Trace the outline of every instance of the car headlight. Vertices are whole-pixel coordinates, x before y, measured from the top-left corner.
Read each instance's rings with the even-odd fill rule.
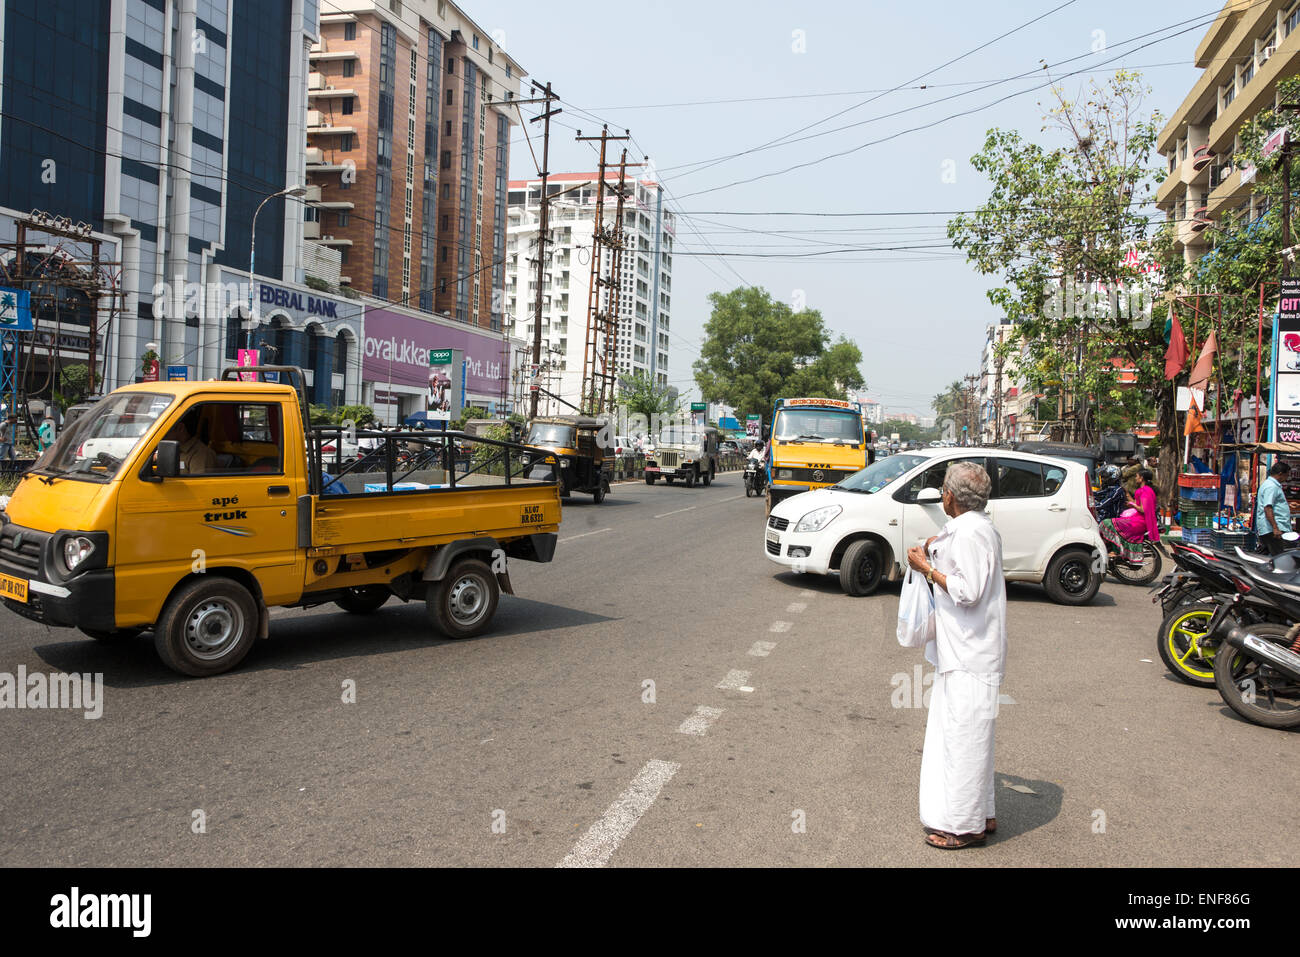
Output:
[[[790,480],[793,476],[792,471],[787,469],[778,470],[776,477],[779,479]]]
[[[64,563],[69,572],[74,571],[95,549],[94,543],[86,537],[77,536],[65,539],[63,546],[63,553]]]
[[[817,509],[806,514],[801,518],[795,527],[794,532],[815,532],[819,531],[832,521],[842,510],[842,506],[833,505]]]

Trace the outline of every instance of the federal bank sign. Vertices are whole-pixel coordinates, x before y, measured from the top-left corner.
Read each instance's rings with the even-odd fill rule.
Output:
[[[324,318],[337,319],[336,308],[337,304],[334,300],[317,297],[297,291],[270,286],[260,282],[260,302],[267,306],[291,309]]]

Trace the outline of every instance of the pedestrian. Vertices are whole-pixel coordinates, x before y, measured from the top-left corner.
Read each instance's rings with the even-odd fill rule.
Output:
[[[1144,467],[1142,460],[1136,457],[1132,457],[1122,471],[1121,476],[1125,491],[1129,496],[1133,496],[1136,490],[1138,482],[1138,474]]]
[[[1267,550],[1270,555],[1278,555],[1284,548],[1283,534],[1292,531],[1290,508],[1281,482],[1289,479],[1291,469],[1287,462],[1279,458],[1269,469],[1268,475],[1257,492],[1255,521],[1258,540]]]
[[[4,422],[0,426],[0,461],[15,461],[14,444],[16,440],[17,416],[12,414],[7,416]]]
[[[1005,671],[1006,641],[1006,601],[1001,538],[985,511],[992,485],[987,471],[973,461],[959,461],[947,468],[940,501],[950,520],[938,535],[908,551],[908,563],[934,586],[936,627],[935,670],[921,766],[919,801],[921,822],[927,831],[926,843],[941,849],[957,849],[984,844],[996,827],[994,800],[994,733],[1000,684]]]

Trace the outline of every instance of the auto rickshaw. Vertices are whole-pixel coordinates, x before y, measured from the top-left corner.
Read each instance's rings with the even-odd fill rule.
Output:
[[[592,494],[594,502],[600,504],[608,492],[614,465],[597,438],[605,424],[592,417],[556,415],[539,417],[530,421],[527,436],[523,444],[557,453],[561,473],[561,496],[567,499],[573,491]]]

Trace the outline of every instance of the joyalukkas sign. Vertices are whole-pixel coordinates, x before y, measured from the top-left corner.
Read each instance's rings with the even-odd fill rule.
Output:
[[[468,393],[486,396],[498,395],[506,357],[502,353],[502,340],[500,336],[466,326],[448,325],[379,308],[367,308],[364,325],[363,378],[367,381],[428,389],[430,353],[454,348],[463,352],[466,365],[466,388]]]

